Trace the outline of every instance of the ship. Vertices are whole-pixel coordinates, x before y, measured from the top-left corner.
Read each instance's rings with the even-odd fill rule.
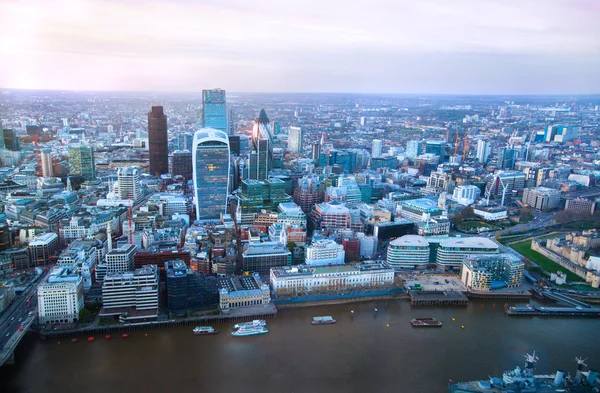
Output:
[[[411,320],[411,323],[413,327],[441,327],[443,323],[434,318],[416,318]]]
[[[198,326],[193,329],[194,336],[195,335],[201,335],[218,334],[218,330],[216,330],[211,326]]]
[[[232,336],[248,336],[264,334],[268,333],[268,329],[266,327],[262,326],[256,326],[254,327],[243,327],[236,330],[231,333]]]
[[[575,375],[567,374],[562,370],[557,370],[556,373],[547,375],[539,375],[534,373],[534,365],[539,359],[535,353],[525,355],[525,365],[523,370],[518,366],[513,370],[508,370],[504,372],[501,378],[491,377],[487,380],[483,380],[455,383],[454,385],[451,380],[448,388],[450,393],[552,393],[556,392],[587,393],[598,392],[600,388],[598,381],[598,371],[593,369],[586,372],[582,369],[587,366],[584,358],[576,358],[578,366]]]
[[[331,316],[316,316],[318,317],[313,317],[311,324],[315,325],[328,324],[335,324],[337,321]]]
[[[267,324],[265,320],[254,320],[250,322],[246,322],[235,324],[233,328],[236,329],[244,328],[249,327],[265,327]]]

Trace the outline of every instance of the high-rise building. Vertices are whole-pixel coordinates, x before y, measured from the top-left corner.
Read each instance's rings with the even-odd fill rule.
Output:
[[[313,142],[312,147],[312,160],[317,161],[318,161],[320,157],[321,147],[320,143],[317,141],[318,142]]]
[[[177,145],[179,150],[188,150],[191,152],[193,141],[193,133],[182,133],[184,134],[179,134],[177,137]]]
[[[168,173],[168,146],[167,123],[167,117],[163,112],[163,106],[153,105],[148,115],[148,138],[149,146],[150,174],[156,176]]]
[[[382,155],[382,151],[383,147],[382,140],[378,139],[374,139],[372,142],[372,157],[379,157]]]
[[[17,136],[16,131],[13,129],[4,129],[3,131],[3,135],[4,147],[8,150],[14,151],[18,151],[20,150],[20,146],[19,139]]]
[[[179,175],[184,178],[186,182],[193,179],[193,167],[192,154],[191,150],[178,150],[173,153],[171,160],[171,173],[173,177]],[[192,146],[189,147],[192,148]]]
[[[302,151],[303,133],[301,127],[289,127],[288,136],[288,150],[294,153],[300,154]]]
[[[106,273],[120,273],[129,272],[134,270],[134,258],[137,251],[137,246],[133,244],[127,244],[118,248],[110,250],[106,255],[105,259]]]
[[[483,140],[479,140],[477,143],[477,150],[476,157],[478,161],[485,164],[487,161],[491,150],[491,146],[489,142]]]
[[[70,175],[81,176],[87,181],[95,179],[96,172],[95,167],[94,150],[92,146],[82,145],[73,145],[68,147],[70,171]]]
[[[210,128],[224,132],[228,135],[232,132],[229,119],[228,118],[228,112],[226,102],[226,94],[225,90],[219,89],[202,90],[202,119],[201,124],[203,128]]]
[[[515,151],[507,147],[503,148],[498,151],[497,166],[500,169],[514,169],[515,163]]]
[[[411,140],[413,141],[408,141],[406,151],[406,156],[409,158],[413,159],[420,155],[421,156],[423,144],[422,146],[422,141],[417,141]]]
[[[216,129],[204,128],[195,133],[192,152],[193,172],[193,177],[195,193],[196,220],[211,220],[220,219],[221,214],[226,214],[227,206],[230,172],[230,149],[228,135],[224,132]]]
[[[459,204],[467,206],[472,204],[480,197],[481,191],[479,187],[472,185],[462,185],[456,187],[453,191],[453,199],[459,203]]]
[[[251,151],[249,159],[249,179],[256,180],[266,180],[272,167],[273,155],[272,137],[271,130],[271,125],[264,109],[261,109],[259,116],[255,119],[253,129],[251,141]]]
[[[130,199],[135,202],[140,198],[142,194],[140,181],[139,174],[139,169],[136,167],[120,167],[117,172],[118,186],[118,194],[121,199]]]
[[[41,151],[41,153],[42,175],[45,177],[50,177],[54,176],[54,172],[53,163],[51,152],[49,149],[45,149]]]

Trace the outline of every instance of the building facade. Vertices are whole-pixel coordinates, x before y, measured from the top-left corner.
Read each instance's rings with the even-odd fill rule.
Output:
[[[302,129],[300,127],[296,127],[290,126],[288,133],[288,150],[294,153],[298,154],[302,153],[303,135]]]
[[[167,117],[164,113],[162,106],[154,105],[148,115],[148,132],[149,154],[149,161],[150,165],[149,170],[151,175],[158,176],[168,173],[168,142]]]
[[[144,319],[156,319],[158,314],[159,298],[159,277],[157,265],[147,265],[134,271],[119,273],[111,273],[107,274],[102,285],[102,291],[103,307],[100,312],[100,316],[108,317],[125,314],[126,320],[134,321]]]
[[[83,177],[87,181],[95,180],[96,172],[94,153],[94,149],[92,146],[80,145],[73,145],[68,147],[70,174]]]
[[[228,117],[229,113],[227,109],[226,98],[226,91],[222,89],[210,89],[202,91],[202,113],[201,124],[203,128],[210,128],[224,132],[227,135],[231,134],[230,122]]]
[[[436,260],[437,268],[443,271],[454,270],[459,270],[465,257],[478,254],[499,254],[499,246],[489,238],[481,237],[469,237],[467,238],[451,238],[440,241],[437,249]]]
[[[320,266],[344,264],[345,254],[344,247],[332,240],[320,240],[312,243],[310,246],[306,248],[305,260],[305,264],[309,266]]]
[[[65,266],[60,266],[53,269],[48,277],[43,280],[38,286],[37,290],[39,323],[43,325],[49,323],[73,323],[78,321],[79,317],[79,311],[84,307],[83,282],[82,277],[74,271],[71,267]]]
[[[290,266],[292,261],[292,254],[284,245],[274,242],[265,242],[263,243],[251,243],[244,251],[242,255],[243,266],[242,267],[243,271],[263,273],[267,273],[271,267]]]
[[[538,187],[534,188],[527,188],[523,190],[523,194],[522,201],[527,204],[534,209],[541,211],[551,210],[555,209],[559,207],[561,193],[560,191],[545,187]]]
[[[430,245],[424,237],[415,235],[405,235],[390,242],[387,251],[387,263],[395,270],[399,271],[403,269],[425,269],[430,262]]]
[[[524,263],[510,254],[494,254],[488,255],[484,254],[465,257],[462,264],[461,273],[461,280],[468,290],[479,291],[488,291],[494,288],[494,283],[500,283],[499,287],[515,288],[521,285],[523,277]]]

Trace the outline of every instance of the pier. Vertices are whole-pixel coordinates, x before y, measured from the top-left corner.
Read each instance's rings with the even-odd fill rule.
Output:
[[[585,317],[595,317],[600,318],[600,307],[591,307],[587,308],[577,307],[549,307],[527,306],[518,306],[516,307],[510,307],[505,310],[505,313],[510,316],[559,316],[566,317],[570,316]]]
[[[468,305],[469,300],[462,292],[442,291],[409,291],[411,305],[416,306],[464,306]]]

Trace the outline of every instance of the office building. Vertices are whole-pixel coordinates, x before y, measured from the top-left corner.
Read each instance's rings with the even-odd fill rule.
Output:
[[[406,155],[408,158],[413,159],[422,154],[423,146],[422,141],[418,141],[412,140],[407,142]]]
[[[182,176],[186,182],[193,179],[193,163],[192,154],[191,150],[177,150],[172,154],[171,161],[171,170],[170,172],[172,176]]]
[[[193,167],[194,195],[197,220],[219,220],[222,214],[226,214],[229,188],[230,172],[230,153],[229,140],[226,133],[215,129],[205,128],[195,132],[192,154]]]
[[[404,269],[425,269],[429,263],[430,253],[430,245],[424,237],[416,235],[405,235],[391,241],[388,246],[387,253],[387,263],[393,268],[398,271]]]
[[[250,243],[243,252],[242,257],[243,265],[242,270],[251,272],[264,273],[269,272],[269,269],[280,266],[287,266],[291,265],[292,259],[291,251],[281,243],[269,242],[265,242],[263,243]]]
[[[55,255],[58,248],[58,237],[56,233],[45,233],[35,237],[30,241],[28,246],[30,255],[31,256],[32,266],[36,267],[39,266],[44,266],[50,263],[50,258]]]
[[[137,246],[133,244],[127,244],[115,249],[109,250],[106,255],[105,259],[106,273],[120,273],[129,272],[134,270],[134,258],[137,251]]]
[[[288,136],[288,150],[294,153],[298,154],[302,154],[303,134],[301,127],[289,127]]]
[[[142,194],[140,179],[140,169],[137,167],[119,167],[117,173],[117,188],[116,192],[121,200],[131,200],[135,202],[138,201]]]
[[[318,142],[313,142],[312,147],[312,152],[311,159],[314,161],[319,161],[320,156],[321,152],[321,144]]]
[[[251,152],[249,158],[249,173],[248,178],[252,180],[266,180],[272,168],[273,156],[271,125],[264,109],[261,109],[259,115],[254,122],[251,141]]]
[[[193,143],[193,139],[194,135],[193,133],[184,133],[177,135],[177,148],[182,151],[187,150],[191,152]]]
[[[376,139],[375,138],[372,142],[372,158],[379,157],[382,155],[383,144],[382,140]]]
[[[249,276],[235,276],[223,277],[218,279],[219,291],[219,307],[223,313],[227,313],[230,309],[251,306],[267,305],[271,302],[270,289],[268,285],[262,281],[258,273],[255,273]]]
[[[295,203],[300,206],[304,213],[309,213],[314,205],[323,201],[323,197],[322,192],[319,191],[319,187],[320,181],[318,177],[313,175],[314,176],[305,176],[299,179],[298,180],[298,185],[294,188],[293,197]]]
[[[99,313],[101,317],[112,317],[119,316],[123,322],[131,322],[153,320],[157,319],[159,302],[159,272],[156,265],[147,265],[141,268],[131,271],[119,273],[108,273],[106,276],[102,285],[102,296],[103,306]]]
[[[544,142],[557,142],[561,143],[565,142],[569,142],[576,139],[581,131],[581,127],[573,126],[554,125],[546,127],[544,134]]]
[[[238,135],[229,135],[230,153],[237,156],[240,156],[241,152],[241,137]]]
[[[514,171],[506,171],[493,176],[488,177],[486,185],[486,196],[489,191],[491,196],[496,197],[502,197],[503,193],[505,193],[505,197],[509,197],[512,193],[521,193],[525,187],[525,173]]]
[[[474,203],[480,197],[481,191],[479,187],[472,185],[466,185],[464,186],[458,186],[454,189],[453,194],[453,199],[458,203],[465,206],[468,206]]]
[[[595,211],[596,202],[581,198],[577,198],[575,199],[567,199],[565,206],[565,210],[572,212],[576,214],[588,214],[593,215]]]
[[[350,211],[342,202],[335,200],[330,202],[326,202],[314,205],[313,209],[310,214],[314,229],[343,229],[350,228],[352,220],[351,218]]]
[[[96,172],[94,154],[94,149],[92,146],[82,145],[71,145],[68,147],[70,172],[69,173],[73,176],[81,176],[87,181],[95,180]]]
[[[507,147],[499,149],[498,153],[497,164],[497,169],[510,169],[508,170],[514,169],[515,163],[515,150]]]
[[[192,270],[183,260],[175,259],[164,263],[164,268],[166,277],[167,307],[170,314],[186,315],[188,311],[216,307],[218,303],[218,293],[217,278],[203,274],[199,274]]]
[[[19,151],[20,149],[20,142],[15,130],[13,129],[3,129],[3,138],[4,146],[7,150],[14,151]]]
[[[374,170],[387,168],[390,169],[397,169],[398,165],[398,161],[396,157],[392,156],[385,155],[371,158],[371,169]],[[352,171],[348,171],[349,173],[354,172]]]
[[[522,201],[534,209],[541,211],[551,210],[559,207],[561,192],[557,190],[545,187],[537,187],[533,188],[524,188],[523,193]]]
[[[227,135],[231,134],[233,130],[231,128],[229,118],[229,114],[226,103],[226,94],[225,90],[220,89],[202,90],[202,115],[201,124],[202,128],[211,128],[223,132]]]
[[[42,169],[42,173],[43,177],[53,177],[54,175],[53,161],[51,153],[52,152],[48,149],[43,149],[41,152],[40,156]]]
[[[47,277],[37,286],[38,311],[39,323],[42,325],[49,323],[53,324],[66,323],[74,323],[78,321],[79,317],[79,311],[84,307],[83,282],[81,275],[77,274],[71,266],[58,266],[53,269],[48,277]]]
[[[312,243],[310,246],[306,248],[305,259],[306,266],[320,266],[344,264],[345,254],[344,247],[332,240],[320,240]]]
[[[445,149],[445,142],[443,141],[426,141],[425,146],[425,154],[433,154],[439,157],[439,162],[445,162],[445,158],[446,154]]]
[[[494,254],[488,255],[484,254],[482,255],[473,255],[464,258],[461,271],[461,280],[469,291],[488,291],[493,289],[506,288],[515,288],[520,286],[523,278],[524,264],[521,260],[510,254]]]
[[[442,209],[439,208],[435,200],[424,198],[409,200],[400,202],[402,216],[414,222],[427,220],[429,218],[441,217],[444,213]]]
[[[487,207],[475,206],[473,210],[474,214],[480,217],[486,221],[494,221],[506,219],[508,216],[508,211],[506,207]]]
[[[167,120],[167,116],[164,114],[162,106],[154,105],[148,115],[148,133],[150,174],[156,176],[168,173],[168,143]]]
[[[477,148],[476,157],[478,161],[484,164],[487,163],[489,156],[491,152],[491,144],[487,141],[483,140],[479,140],[477,143]]]
[[[379,290],[392,287],[394,283],[394,269],[382,261],[365,261],[351,265],[319,266],[300,265],[296,266],[274,268],[270,270],[270,283],[275,294],[285,296],[295,295],[298,291],[308,293],[338,293],[359,289],[363,290],[372,288]]]
[[[450,238],[440,241],[436,253],[436,264],[438,268],[443,271],[455,270],[459,270],[465,257],[478,254],[498,254],[499,247],[495,242],[488,238],[482,237],[469,237],[465,238]]]

